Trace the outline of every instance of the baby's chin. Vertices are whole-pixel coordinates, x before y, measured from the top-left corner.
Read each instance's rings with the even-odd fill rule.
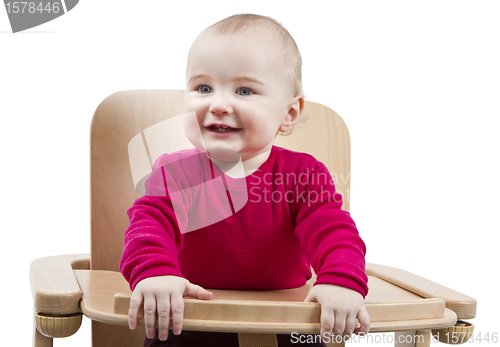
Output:
[[[230,149],[224,148],[214,148],[210,149],[206,149],[207,153],[210,158],[226,162],[232,162],[236,163],[240,161],[242,159],[241,158],[240,154],[236,151]]]

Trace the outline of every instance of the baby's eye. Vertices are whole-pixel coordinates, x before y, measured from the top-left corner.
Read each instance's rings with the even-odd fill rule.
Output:
[[[237,92],[239,95],[246,96],[254,94],[254,92],[250,89],[246,87],[242,87],[240,88],[239,88]]]
[[[213,91],[211,87],[207,85],[201,85],[196,89],[200,92],[204,94],[207,94],[212,92]]]

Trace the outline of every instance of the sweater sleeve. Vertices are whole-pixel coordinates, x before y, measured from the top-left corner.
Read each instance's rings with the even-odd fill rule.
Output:
[[[159,159],[155,164],[151,175],[146,182],[146,194],[135,201],[133,205],[127,212],[129,219],[129,225],[124,235],[123,254],[120,263],[120,270],[124,277],[129,283],[131,290],[142,280],[149,277],[173,275],[182,277],[178,260],[178,254],[182,246],[183,239],[182,226],[187,219],[187,208],[178,208],[179,204],[174,208],[169,192],[182,195],[186,193],[176,187],[171,174],[165,168]],[[186,201],[189,197],[185,196],[181,197]]]
[[[325,165],[318,161],[313,167],[307,181],[299,186],[296,207],[296,218],[295,233],[299,239],[302,247],[308,257],[317,276],[315,284],[334,284],[355,290],[365,297],[368,292],[368,280],[365,270],[365,259],[366,247],[359,235],[357,228],[349,213],[341,209],[342,203],[342,196],[336,192],[334,184],[330,174]]]

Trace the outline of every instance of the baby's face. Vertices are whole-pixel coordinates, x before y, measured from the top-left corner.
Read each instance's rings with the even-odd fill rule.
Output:
[[[270,149],[274,142],[276,135],[288,113],[293,95],[285,77],[281,45],[273,39],[244,33],[232,36],[216,35],[204,32],[194,43],[190,52],[187,70],[187,81],[184,99],[183,113],[195,111],[205,146],[208,150],[226,149],[238,152],[242,160],[247,160]],[[234,128],[227,130],[218,130],[215,124],[220,124]]]

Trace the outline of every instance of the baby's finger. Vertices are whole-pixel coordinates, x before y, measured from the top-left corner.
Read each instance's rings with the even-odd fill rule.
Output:
[[[339,310],[335,311],[335,323],[333,331],[334,335],[338,335],[343,336],[344,334],[345,327],[346,323],[346,314],[342,311],[337,311]]]
[[[367,312],[365,307],[363,307],[359,312],[357,317],[360,324],[359,328],[355,330],[355,333],[359,333],[366,334],[369,332],[370,328],[370,318],[368,312]]]
[[[356,315],[354,314],[348,314],[346,318],[346,322],[345,326],[344,333],[345,340],[349,339],[356,327]]]
[[[321,306],[321,319],[320,317],[321,327],[320,335],[322,338],[326,336],[324,335],[331,336],[333,327],[334,327],[335,323],[335,318],[333,309],[325,307],[326,306]]]
[[[146,336],[150,339],[154,338],[155,334],[155,327],[156,305],[156,300],[155,296],[149,295],[144,297],[144,316],[145,324]]]
[[[132,330],[136,329],[137,325],[137,317],[139,309],[142,303],[143,298],[142,294],[138,291],[134,291],[131,297],[128,315],[129,327]]]
[[[158,324],[158,334],[160,341],[164,341],[168,338],[168,334],[170,322],[170,306],[169,297],[167,296],[161,299],[157,299]]]
[[[200,286],[190,283],[189,282],[183,294],[183,295],[188,296],[190,296],[198,299],[209,300],[213,297],[213,293],[208,291]]]
[[[182,295],[177,293],[172,295],[171,299],[172,319],[172,330],[175,335],[179,335],[181,333],[182,329],[183,318],[184,308],[184,300]]]

